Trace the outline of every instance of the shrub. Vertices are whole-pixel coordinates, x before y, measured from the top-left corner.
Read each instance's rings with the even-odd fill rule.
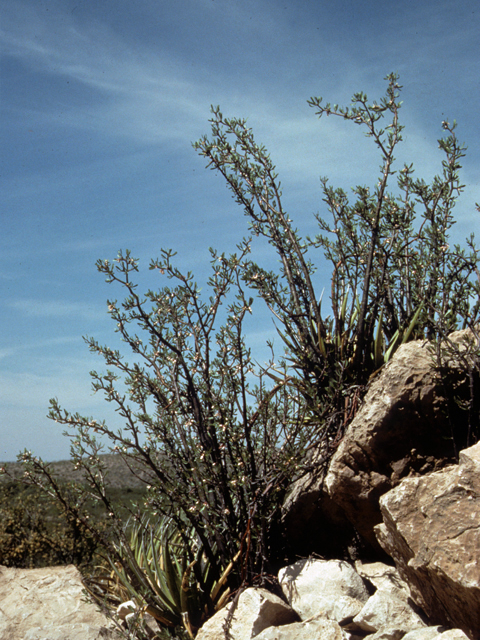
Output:
[[[80,523],[68,517],[62,517],[55,502],[49,500],[47,496],[34,488],[29,488],[18,483],[0,483],[0,565],[15,567],[30,568],[72,563],[84,566],[92,563],[98,550],[97,545],[91,535],[84,531]]]
[[[139,298],[131,275],[139,268],[128,252],[113,263],[99,262],[98,267],[111,283],[120,283],[130,293],[121,305],[109,300],[109,310],[122,337],[140,361],[129,365],[119,353],[88,338],[90,349],[103,355],[108,366],[117,369],[103,374],[92,373],[95,391],[103,391],[108,401],[115,403],[126,424],[123,432],[114,432],[106,424],[63,411],[52,399],[50,417],[76,431],[72,437],[71,456],[75,464],[84,468],[88,487],[71,486],[67,495],[45,463],[26,451],[23,456],[30,479],[54,494],[64,507],[94,535],[100,535],[86,519],[85,500],[97,499],[111,516],[111,539],[102,534],[100,542],[111,549],[113,557],[121,561],[111,541],[125,535],[106,490],[106,471],[97,434],[110,438],[114,451],[135,469],[141,464],[148,489],[144,507],[152,514],[169,516],[180,531],[193,529],[212,568],[206,578],[197,563],[191,567],[200,589],[208,595],[232,561],[236,565],[227,578],[232,590],[269,570],[276,553],[271,541],[278,529],[282,501],[292,479],[306,469],[305,450],[316,438],[314,431],[304,429],[304,413],[285,370],[272,365],[257,371],[243,337],[242,323],[253,302],[246,294],[240,277],[241,266],[249,249],[248,242],[243,242],[239,254],[228,257],[212,253],[212,276],[209,282],[212,294],[207,301],[201,301],[199,290],[190,274],[184,275],[172,265],[172,255],[167,252],[150,266],[177,284]],[[216,324],[222,304],[233,289],[224,325]],[[119,372],[124,374],[129,398],[115,387]],[[130,328],[135,324],[147,334],[145,342]],[[186,544],[190,562],[195,561]]]
[[[401,343],[412,338],[442,339],[459,326],[474,327],[478,320],[480,300],[479,256],[472,235],[467,241],[467,249],[449,245],[449,234],[454,223],[453,210],[457,198],[463,189],[459,176],[460,162],[466,148],[458,143],[455,132],[456,124],[442,123],[446,136],[437,142],[445,155],[441,171],[428,186],[422,179],[415,179],[412,164],[396,168],[394,155],[402,139],[398,75],[392,73],[388,78],[387,94],[380,100],[371,102],[363,92],[354,94],[351,107],[343,108],[313,97],[309,102],[319,117],[336,116],[362,127],[378,149],[380,160],[380,171],[374,187],[358,186],[353,190],[355,201],[351,202],[343,190],[330,187],[327,178],[321,178],[324,200],[331,217],[329,222],[317,215],[320,232],[314,239],[302,239],[283,207],[281,187],[275,168],[265,148],[257,144],[245,120],[225,118],[218,107],[213,110],[211,139],[205,136],[194,146],[208,161],[208,165],[222,174],[235,199],[243,208],[254,234],[265,237],[277,252],[280,262],[280,273],[266,270],[252,262],[246,263],[243,273],[244,281],[262,297],[280,323],[279,329],[297,377],[297,385],[315,419],[330,422],[332,436],[340,435],[353,415],[368,377],[390,358]],[[322,314],[322,296],[316,292],[313,284],[314,264],[308,256],[308,250],[320,248],[331,265],[331,316]]]

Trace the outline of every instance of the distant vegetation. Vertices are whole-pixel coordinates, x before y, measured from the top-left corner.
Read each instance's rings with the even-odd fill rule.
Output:
[[[48,495],[40,487],[24,484],[22,480],[24,470],[22,463],[8,463],[10,477],[0,476],[0,565],[27,568],[41,567],[73,563],[85,570],[92,569],[95,564],[102,562],[101,555],[104,551],[98,541],[83,527],[68,516],[53,497]],[[145,494],[145,486],[130,473],[119,456],[105,455],[104,457],[110,469],[108,484],[108,492],[111,500],[119,512],[124,514],[125,519],[129,516],[135,503],[141,501]],[[80,470],[74,471],[71,461],[59,461],[52,465],[59,480],[67,485],[73,479],[81,484],[84,479]],[[100,529],[105,528],[106,515],[104,509],[95,501],[91,501],[88,513],[93,524]]]

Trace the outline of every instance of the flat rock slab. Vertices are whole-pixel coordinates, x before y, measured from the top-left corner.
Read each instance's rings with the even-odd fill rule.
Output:
[[[80,574],[74,565],[32,569],[24,569],[0,567],[0,639],[7,640],[117,640],[122,636],[114,630],[112,622],[97,610],[96,605],[86,602]]]

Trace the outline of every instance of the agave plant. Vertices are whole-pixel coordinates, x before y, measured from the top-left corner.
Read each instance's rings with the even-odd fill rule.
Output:
[[[161,627],[172,629],[183,626],[189,637],[194,638],[197,630],[207,618],[226,604],[231,590],[226,586],[227,578],[233,567],[233,562],[228,565],[219,580],[212,583],[210,575],[210,563],[193,531],[182,527],[171,518],[160,516],[154,521],[147,517],[128,521],[123,530],[126,534],[120,542],[114,543],[116,559],[111,556],[107,556],[111,571],[103,573],[88,582],[87,587],[93,597],[113,609],[123,602],[132,600],[140,616],[144,613],[151,615]]]
[[[336,313],[334,308],[334,318],[328,316],[323,318],[321,312],[322,297],[318,304],[320,320],[316,321],[311,314],[309,329],[312,341],[317,347],[321,357],[320,366],[324,368],[324,378],[329,385],[335,377],[332,373],[340,362],[346,379],[350,371],[354,373],[353,367],[355,359],[355,353],[358,347],[356,337],[356,325],[360,309],[360,301],[357,296],[352,297],[349,289],[342,296],[340,308]],[[425,307],[421,303],[406,324],[398,328],[392,336],[388,337],[384,326],[383,307],[379,311],[374,334],[370,342],[364,347],[367,352],[366,362],[370,373],[376,372],[381,366],[389,361],[401,345],[410,340],[419,323],[419,317]],[[293,332],[288,330],[287,325],[285,334],[277,328],[279,334],[291,354],[301,352],[300,345]],[[293,362],[293,367],[298,369],[294,356],[286,357]],[[366,324],[371,324],[372,320],[369,316]],[[352,308],[348,309],[349,302],[353,303]],[[309,392],[305,389],[307,397]]]

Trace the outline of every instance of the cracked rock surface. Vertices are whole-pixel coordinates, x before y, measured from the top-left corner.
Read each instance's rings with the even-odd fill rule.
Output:
[[[5,640],[119,640],[121,636],[113,629],[112,624],[97,608],[94,604],[85,601],[80,573],[73,565],[30,569],[0,567],[0,639]]]
[[[459,464],[425,476],[404,479],[400,484],[382,497],[380,503],[384,523],[376,527],[377,538],[384,549],[392,556],[403,579],[408,582],[414,600],[428,616],[447,625],[460,628],[471,638],[480,638],[480,442],[460,453]]]

